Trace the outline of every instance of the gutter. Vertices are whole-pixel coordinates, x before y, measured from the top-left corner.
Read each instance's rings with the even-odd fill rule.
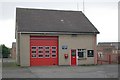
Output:
[[[77,34],[99,34],[99,32],[83,32],[85,33],[81,32],[82,33],[78,32],[18,32],[16,33],[25,34],[74,34],[72,35]]]

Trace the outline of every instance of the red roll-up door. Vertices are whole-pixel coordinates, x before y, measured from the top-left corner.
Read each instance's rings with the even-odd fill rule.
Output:
[[[30,66],[47,66],[54,65],[58,65],[58,37],[56,36],[31,36],[30,39]]]

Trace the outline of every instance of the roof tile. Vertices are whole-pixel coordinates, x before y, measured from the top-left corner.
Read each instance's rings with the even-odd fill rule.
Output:
[[[17,31],[20,32],[68,32],[73,33],[71,32],[78,33],[99,33],[99,32],[94,26],[88,19],[81,11],[69,11],[59,10],[55,10],[39,9],[35,9],[21,8],[17,8],[16,11],[16,22],[18,26],[18,27]]]

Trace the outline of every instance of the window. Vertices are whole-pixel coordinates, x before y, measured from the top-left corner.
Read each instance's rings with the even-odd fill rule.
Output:
[[[39,46],[38,49],[38,58],[43,58],[43,46]]]
[[[36,58],[37,57],[36,54],[32,54],[32,58]]]
[[[52,53],[56,53],[56,51],[52,51]]]
[[[86,49],[78,49],[78,58],[86,58]]]
[[[45,58],[49,58],[50,56],[50,47],[49,46],[45,46]]]
[[[102,58],[103,54],[102,52],[98,52],[98,57]]]
[[[52,50],[56,50],[56,46],[52,46]]]
[[[49,54],[45,54],[45,58],[49,58],[51,56]]]
[[[44,46],[46,47],[44,48],[49,50],[49,46]]]
[[[43,51],[44,46],[43,48],[43,46],[39,46],[38,49],[38,51]]]
[[[39,49],[43,49],[43,47],[41,46],[39,47],[37,48]]]
[[[49,51],[45,51],[45,53],[49,53]]]
[[[67,50],[68,46],[67,45],[63,45],[62,48],[63,50]]]
[[[76,50],[72,50],[72,54],[70,55],[75,56],[76,56]]]
[[[38,57],[41,58],[43,57],[43,54],[38,54]]]
[[[35,53],[36,55],[36,51],[32,51],[32,55],[33,54]]]
[[[88,50],[87,52],[87,56],[90,57],[94,57],[94,50]]]
[[[32,46],[32,49],[36,49],[37,48]]]
[[[32,46],[32,50],[31,48],[32,51],[36,51],[37,46],[36,48],[36,46]]]
[[[31,56],[32,58],[36,58],[37,57],[36,53],[37,54],[36,50],[38,48],[36,46],[32,46],[31,51]]]
[[[38,53],[43,53],[43,51],[38,51]]]
[[[56,57],[56,54],[52,54],[52,57]]]
[[[56,58],[56,54],[57,50],[56,52],[57,47],[56,46],[52,46],[51,54],[52,58]]]

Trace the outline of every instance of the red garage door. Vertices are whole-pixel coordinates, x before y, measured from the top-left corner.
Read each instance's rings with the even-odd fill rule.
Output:
[[[31,36],[30,39],[30,65],[33,66],[45,66],[54,65],[58,65],[58,37],[52,36]]]

